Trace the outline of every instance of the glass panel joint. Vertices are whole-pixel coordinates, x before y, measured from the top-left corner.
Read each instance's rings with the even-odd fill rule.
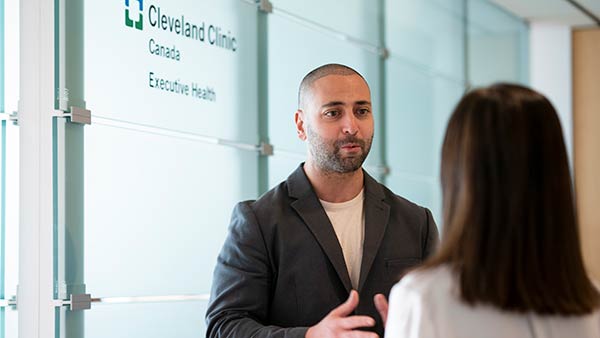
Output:
[[[70,108],[70,112],[66,112],[61,110],[56,110],[53,116],[57,117],[66,118],[70,118],[70,122],[73,123],[91,125],[91,111],[83,108],[73,106]]]
[[[272,156],[274,152],[274,146],[270,144],[265,142],[261,142],[259,146],[260,155],[265,156]]]
[[[378,50],[378,52],[381,58],[385,60],[386,60],[390,57],[390,53],[388,48],[384,47],[379,47]]]
[[[71,294],[70,299],[70,310],[72,311],[85,310],[89,310],[91,307],[91,303],[92,299],[90,294]]]
[[[15,310],[17,309],[17,303],[16,296],[13,296],[9,299],[0,299],[0,308],[9,308]]]
[[[18,112],[15,111],[15,112],[10,113],[0,112],[0,121],[13,121],[11,122],[15,125],[18,125]]]
[[[62,300],[60,299],[54,300],[54,307],[70,306],[70,310],[73,311],[89,310],[91,307],[92,299],[90,294],[71,294],[69,300]]]

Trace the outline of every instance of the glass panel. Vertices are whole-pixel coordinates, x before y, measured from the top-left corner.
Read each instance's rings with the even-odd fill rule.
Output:
[[[306,157],[304,153],[290,153],[280,154],[276,153],[275,156],[269,157],[269,189],[274,187],[283,181],[298,167],[300,163],[304,161]]]
[[[393,56],[401,58],[420,67],[424,67],[434,72],[439,72],[457,81],[464,81],[464,45],[462,0],[441,1],[399,0],[399,1],[385,1],[386,45],[390,50]]]
[[[120,1],[85,1],[85,41],[94,41],[85,45],[85,93],[87,105],[95,116],[122,120],[169,129],[258,144],[257,129],[257,13],[256,6],[239,0],[215,1],[184,0],[151,2],[136,0]]]
[[[501,81],[522,83],[526,84],[528,80],[528,26],[524,21],[506,12],[495,5],[484,0],[468,0],[469,24],[468,30],[469,44],[469,69],[470,83],[474,86],[481,86]]]
[[[463,87],[456,83],[450,82],[442,78],[431,76],[401,62],[388,62],[388,72],[386,98],[388,114],[386,124],[386,130],[387,158],[391,166],[395,167],[406,173],[435,177],[437,173],[439,160],[439,148],[441,144],[447,120],[453,108],[463,93]]]
[[[289,0],[272,0],[273,5],[276,9],[280,9],[292,14],[295,16],[311,22],[348,35],[374,45],[378,45],[377,1],[355,0],[348,0],[344,1],[342,9],[339,2],[334,0],[307,0],[303,1]],[[302,41],[310,41],[306,39]]]
[[[97,297],[118,296],[135,296],[209,293],[213,270],[217,255],[224,240],[231,212],[236,202],[257,197],[257,153],[180,138],[124,129],[128,126],[104,126],[96,124],[86,129],[85,144],[85,225],[85,278],[88,291]]]
[[[363,75],[370,85],[375,119],[379,119],[380,113],[378,104],[380,95],[378,70],[379,56],[355,44],[335,38],[277,15],[270,15],[269,20],[269,122],[269,136],[276,149],[305,154],[305,143],[299,140],[295,131],[294,114],[297,108],[297,99],[298,87],[302,79],[310,70],[327,63],[339,63],[347,65],[355,69]],[[380,151],[375,140],[366,163],[378,164]],[[303,40],[302,44],[296,43]]]
[[[6,244],[5,234],[6,230],[5,217],[5,189],[6,143],[6,121],[0,121],[0,299],[6,299],[5,287],[6,253]],[[5,109],[4,98],[5,94],[4,89],[4,7],[4,1],[0,0],[0,113],[4,113]],[[6,309],[0,306],[0,338],[5,338]]]
[[[437,178],[408,175],[398,171],[394,168],[392,168],[386,182],[388,186],[393,191],[399,194],[403,197],[415,203],[429,208],[432,212],[435,220],[439,226],[441,223],[440,213],[441,202],[438,190],[439,190]]]
[[[152,2],[130,0],[114,2],[85,1],[85,41],[84,56],[85,72],[84,81],[86,105],[92,112],[92,124],[85,127],[83,153],[85,229],[84,256],[86,291],[96,297],[159,296],[163,295],[208,294],[217,255],[223,243],[234,205],[241,200],[256,198],[258,194],[258,145],[257,38],[257,11],[255,3],[240,0],[212,1],[185,0]],[[154,304],[95,304],[85,315],[85,337],[197,337],[203,335],[205,302]],[[57,317],[60,329],[66,332],[79,323],[69,324],[70,315],[60,310]]]
[[[6,311],[6,315],[5,320],[6,320],[5,333],[4,332],[6,338],[18,337],[18,311],[15,310],[17,309],[10,309]]]
[[[390,189],[416,203],[429,208],[438,224],[441,225],[441,199],[438,181],[440,150],[447,120],[454,106],[464,91],[464,12],[462,0],[444,1],[423,1],[406,0],[386,2],[386,42],[392,53],[387,65],[386,90],[386,157],[391,173],[385,180]]]
[[[16,295],[18,280],[18,267],[19,195],[18,191],[19,181],[19,128],[10,121],[2,121],[2,127],[0,133],[0,231],[0,299],[11,299]],[[0,112],[9,114],[17,110],[18,100],[19,76],[19,1],[0,1]],[[18,321],[18,313],[14,307],[0,308],[0,337],[17,337]]]
[[[163,338],[167,337],[190,338],[203,337],[205,331],[204,314],[208,303],[202,300],[197,302],[157,303],[123,304],[93,304],[92,309],[85,312],[85,338],[136,338],[140,337],[149,338]],[[65,316],[63,311],[61,317]]]
[[[398,194],[431,209],[436,221],[441,224],[441,202],[438,184],[441,148],[447,122],[451,112],[463,93],[464,87],[460,84],[440,77],[432,76],[409,64],[392,60],[388,65],[388,73],[386,93],[386,100],[388,116],[386,122],[386,156],[391,172],[386,181],[389,187]]]
[[[18,146],[19,137],[18,127],[7,121],[2,121],[0,131],[0,223],[0,299],[13,299],[17,293],[18,275],[18,201],[19,169]],[[0,337],[17,337],[17,312],[15,307],[4,308],[0,306]],[[8,99],[6,107],[10,106]]]
[[[0,128],[0,299],[3,300],[7,299],[5,291],[6,247],[6,241],[5,234],[6,230],[5,217],[5,184],[6,148],[6,121],[0,121]],[[0,306],[0,338],[4,338],[5,330],[5,317],[6,308]],[[4,89],[2,84],[0,94],[0,111],[4,111]],[[2,83],[4,80],[4,75],[2,69],[0,80]],[[3,58],[0,59],[2,65],[0,68],[3,68]]]

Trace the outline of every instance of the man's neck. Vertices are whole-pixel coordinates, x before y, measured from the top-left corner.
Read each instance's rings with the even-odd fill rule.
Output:
[[[357,196],[363,188],[364,182],[364,176],[362,168],[350,173],[345,173],[325,172],[319,168],[311,161],[307,161],[304,165],[303,169],[309,180],[319,199],[329,202],[336,203],[348,201]]]

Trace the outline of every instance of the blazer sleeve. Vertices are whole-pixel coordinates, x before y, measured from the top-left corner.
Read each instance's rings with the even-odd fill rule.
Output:
[[[426,208],[424,208],[426,215],[426,223],[422,230],[423,232],[422,236],[423,240],[422,246],[423,250],[423,260],[427,258],[433,254],[437,248],[439,240],[439,235],[437,226],[430,211]]]
[[[286,328],[268,325],[269,306],[272,292],[273,271],[266,244],[255,216],[247,202],[241,202],[234,209],[227,237],[218,258],[214,273],[209,304],[206,314],[207,329],[206,338],[268,337],[283,338],[303,338],[308,328],[304,327]]]

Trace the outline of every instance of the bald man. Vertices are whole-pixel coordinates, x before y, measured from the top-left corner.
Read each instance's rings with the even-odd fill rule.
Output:
[[[307,144],[307,159],[286,180],[256,200],[241,202],[234,209],[229,230],[215,269],[210,303],[206,315],[208,327],[206,337],[215,338],[285,337],[314,338],[347,337],[369,338],[382,337],[387,308],[386,298],[391,288],[406,270],[419,264],[433,251],[438,239],[438,232],[430,211],[398,196],[377,182],[362,169],[373,140],[374,126],[370,90],[364,78],[352,68],[337,64],[328,64],[311,71],[301,82],[298,95],[298,108],[294,116],[297,136]]]

